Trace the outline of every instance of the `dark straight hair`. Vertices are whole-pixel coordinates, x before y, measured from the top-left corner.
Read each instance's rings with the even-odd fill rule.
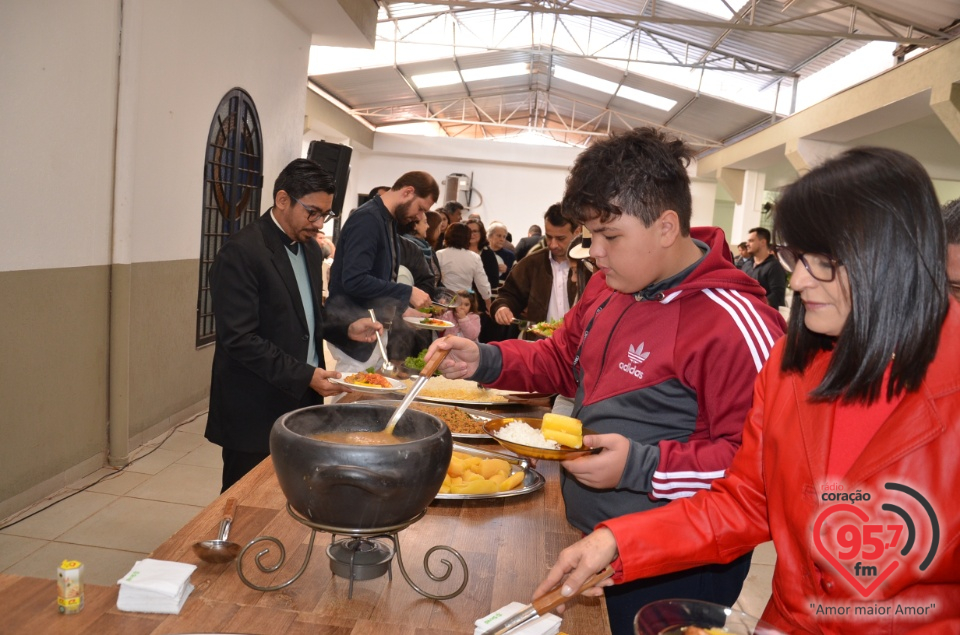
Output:
[[[892,358],[892,369],[886,397],[918,390],[937,349],[941,327],[946,315],[949,300],[945,267],[946,245],[939,205],[931,180],[919,162],[902,152],[885,148],[863,147],[851,149],[819,166],[785,189],[775,208],[774,233],[777,243],[838,259],[846,270],[851,311],[838,337],[833,338],[810,331],[804,324],[804,306],[798,297],[792,303],[781,370],[803,372],[819,350],[833,350],[825,377],[810,396],[815,399],[870,404],[879,398],[885,371]]]
[[[428,173],[420,171],[414,171],[403,174],[393,185],[391,189],[395,191],[403,188],[409,186],[413,187],[415,195],[420,198],[431,198],[435,203],[439,198],[439,187],[434,178]]]
[[[277,193],[281,190],[286,191],[288,195],[298,200],[310,194],[321,192],[329,194],[336,194],[336,184],[332,175],[323,170],[321,166],[310,159],[300,158],[292,161],[282,170],[275,181],[273,193],[275,202]]]

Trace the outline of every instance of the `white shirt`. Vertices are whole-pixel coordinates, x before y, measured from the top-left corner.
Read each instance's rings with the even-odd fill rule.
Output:
[[[553,274],[553,279],[551,295],[546,318],[549,321],[561,319],[570,309],[569,300],[567,290],[567,282],[570,269],[569,261],[565,258],[563,262],[557,262],[552,255],[549,258]]]
[[[475,284],[480,295],[484,300],[489,300],[491,296],[491,287],[479,255],[466,249],[452,248],[446,248],[438,251],[436,255],[441,269],[443,286],[453,291],[468,290]]]

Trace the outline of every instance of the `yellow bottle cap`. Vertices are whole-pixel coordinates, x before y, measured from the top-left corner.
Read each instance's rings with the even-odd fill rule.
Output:
[[[78,561],[72,560],[65,560],[61,563],[60,567],[66,570],[79,568],[82,564]]]

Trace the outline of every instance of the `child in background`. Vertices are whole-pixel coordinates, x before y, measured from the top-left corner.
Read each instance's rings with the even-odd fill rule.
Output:
[[[478,311],[478,305],[475,294],[471,291],[462,290],[457,292],[458,302],[457,306],[441,315],[440,319],[454,323],[454,326],[443,331],[442,336],[452,335],[462,337],[476,342],[480,333],[481,327],[480,317]]]

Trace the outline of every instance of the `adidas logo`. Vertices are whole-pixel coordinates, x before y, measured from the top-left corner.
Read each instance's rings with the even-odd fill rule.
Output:
[[[643,352],[644,344],[642,341],[641,344],[635,349],[633,345],[629,345],[629,347],[627,355],[629,360],[634,364],[638,365],[643,363],[649,357],[650,353],[649,351]]]
[[[644,374],[637,366],[646,361],[650,354],[650,351],[644,352],[644,343],[643,342],[635,349],[633,345],[629,345],[627,356],[631,363],[627,364],[622,362],[619,363],[618,368],[623,371],[639,379],[643,378]]]

